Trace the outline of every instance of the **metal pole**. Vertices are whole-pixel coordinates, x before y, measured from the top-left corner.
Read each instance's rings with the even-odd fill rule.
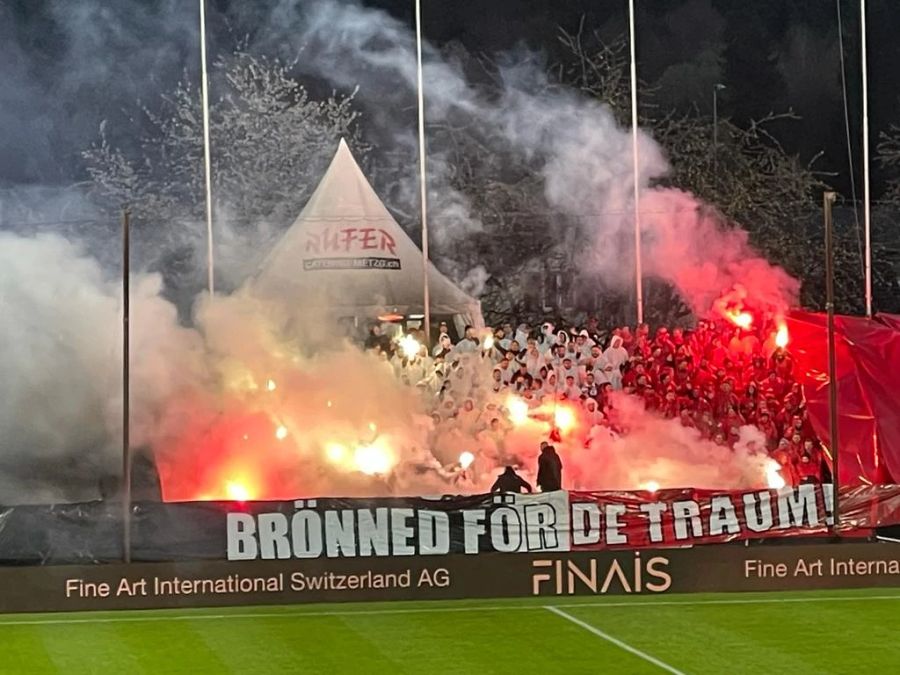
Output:
[[[429,282],[428,278],[429,266],[428,235],[427,204],[426,159],[424,113],[422,50],[421,13],[420,0],[416,0],[415,5],[417,64],[418,129],[420,182],[421,228],[423,263],[423,292],[425,339],[427,346],[431,345],[431,324]]]
[[[838,391],[834,318],[834,277],[833,254],[833,224],[832,209],[837,193],[829,191],[824,193],[825,243],[826,306],[827,316],[827,337],[829,392],[829,431],[832,460],[832,476],[834,523],[835,533],[839,526],[839,461],[840,445],[838,421]]]
[[[123,410],[122,425],[122,507],[123,529],[123,560],[127,563],[131,561],[131,513],[132,491],[132,459],[130,449],[130,384],[129,361],[130,339],[130,213],[127,209],[123,212],[122,227],[123,263],[123,343],[122,380]]]
[[[644,319],[643,304],[642,281],[641,236],[639,205],[640,192],[639,173],[638,138],[638,118],[636,60],[634,0],[629,0],[630,68],[631,90],[632,138],[633,162],[633,174],[634,186],[633,190],[634,212],[635,273],[637,321],[638,325],[642,324]]]
[[[206,29],[205,0],[199,0],[200,6],[201,73],[201,85],[204,155],[205,193],[205,202],[207,233],[208,285],[210,295],[214,295],[214,269],[213,246],[212,205],[211,171],[208,87],[207,64]]]
[[[860,0],[861,54],[862,99],[863,107],[863,156],[864,202],[865,265],[865,293],[866,315],[871,317],[873,312],[872,303],[872,262],[871,239],[871,210],[870,206],[869,147],[868,94],[867,61],[867,54],[866,39],[867,35],[866,20],[866,0]]]

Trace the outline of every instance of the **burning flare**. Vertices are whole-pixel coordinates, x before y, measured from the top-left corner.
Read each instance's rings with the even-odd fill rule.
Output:
[[[465,451],[460,454],[459,459],[459,464],[462,469],[465,470],[474,462],[475,458],[474,453],[467,451]]]
[[[788,345],[789,339],[789,335],[788,330],[786,324],[781,323],[778,327],[775,339],[776,346],[783,349]]]
[[[411,335],[403,335],[397,341],[404,356],[411,359],[418,355],[421,347],[420,343]]]
[[[751,328],[754,320],[752,314],[746,311],[728,310],[725,314],[727,318],[739,327],[746,330]]]
[[[355,467],[361,472],[368,475],[383,475],[389,473],[395,463],[394,458],[388,448],[382,446],[378,441],[371,444],[358,446],[354,454]]]
[[[226,495],[229,500],[243,502],[251,499],[251,494],[246,485],[236,481],[230,481],[226,483]]]
[[[554,412],[554,422],[557,429],[561,432],[566,433],[572,430],[576,423],[576,416],[572,409],[567,406],[559,405]]]
[[[660,486],[658,482],[652,480],[644,483],[641,487],[645,490],[651,493],[654,493],[658,491]]]
[[[509,414],[510,421],[516,426],[520,426],[527,422],[529,415],[529,408],[526,401],[514,395],[510,395],[507,400],[506,407]]]
[[[329,461],[335,464],[340,464],[346,461],[349,453],[346,447],[340,443],[332,442],[325,445],[325,455]]]
[[[772,459],[768,459],[766,463],[766,474],[767,484],[770,489],[779,489],[785,487],[786,482],[780,472],[781,467],[778,462]]]

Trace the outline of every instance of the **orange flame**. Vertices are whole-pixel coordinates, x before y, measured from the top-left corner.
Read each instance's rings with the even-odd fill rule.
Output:
[[[576,418],[575,414],[571,408],[564,406],[558,406],[554,414],[554,419],[555,425],[560,431],[565,433],[573,429],[576,423]]]
[[[785,348],[789,341],[789,335],[788,330],[786,324],[780,324],[777,330],[775,341],[776,346],[780,348]]]
[[[780,472],[781,467],[778,462],[772,459],[767,459],[765,466],[767,485],[770,489],[780,489],[786,486],[786,482]]]
[[[520,426],[528,420],[529,414],[528,404],[525,400],[514,395],[510,395],[506,402],[506,406],[509,416],[510,421],[516,426]]]
[[[245,484],[237,481],[228,481],[225,486],[227,498],[232,501],[244,502],[250,500],[252,496],[251,492]]]
[[[727,318],[739,327],[746,330],[752,327],[753,323],[753,316],[751,313],[744,311],[730,310],[725,313]]]
[[[651,480],[644,483],[641,487],[645,490],[651,493],[656,493],[660,487],[658,482]]]

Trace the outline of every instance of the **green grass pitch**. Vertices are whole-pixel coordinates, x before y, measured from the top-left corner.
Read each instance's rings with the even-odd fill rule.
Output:
[[[0,673],[118,674],[209,673],[373,674],[484,675],[494,674],[699,673],[834,673],[895,672],[900,665],[897,619],[900,608],[900,592],[894,588],[862,591],[637,597],[567,598],[457,602],[311,605],[243,608],[0,616]]]

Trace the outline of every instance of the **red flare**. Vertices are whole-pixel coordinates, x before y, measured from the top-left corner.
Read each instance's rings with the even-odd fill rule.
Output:
[[[778,328],[776,334],[775,340],[776,346],[782,349],[786,347],[789,341],[789,335],[788,330],[786,324],[781,324]]]
[[[726,317],[736,325],[741,328],[746,330],[752,327],[753,323],[753,316],[750,312],[743,311],[730,310],[726,312]]]

